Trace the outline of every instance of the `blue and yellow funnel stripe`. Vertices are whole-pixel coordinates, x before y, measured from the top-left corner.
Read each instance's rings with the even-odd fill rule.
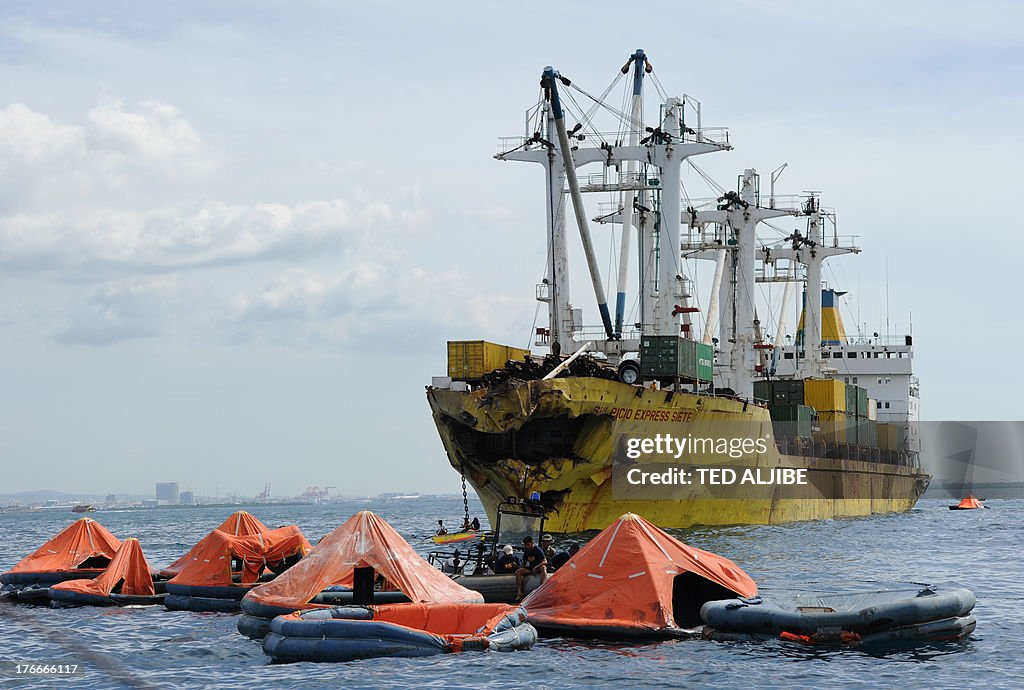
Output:
[[[839,310],[838,298],[847,293],[828,289],[822,289],[822,345],[838,345],[845,344],[847,340],[843,323]],[[798,345],[802,345],[804,340],[804,329],[806,309],[806,290],[804,290],[803,308],[800,316],[796,341]]]

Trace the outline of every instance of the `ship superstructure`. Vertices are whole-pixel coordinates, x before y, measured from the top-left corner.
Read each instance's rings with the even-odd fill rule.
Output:
[[[646,54],[638,49],[618,73],[629,85],[622,112],[587,93],[550,66],[542,71],[540,102],[528,111],[525,135],[502,140],[498,160],[532,162],[544,167],[548,266],[535,296],[548,307],[548,325],[536,328],[536,346],[550,350],[545,361],[510,362],[503,371],[469,371],[462,362],[454,381],[438,380],[427,392],[450,461],[476,489],[488,510],[504,499],[538,494],[549,513],[551,530],[595,529],[626,510],[635,510],[665,526],[718,523],[769,522],[910,509],[928,482],[918,468],[916,437],[909,429],[877,439],[877,423],[907,427],[919,409],[910,335],[897,344],[887,337],[848,339],[838,315],[838,292],[823,285],[824,261],[861,250],[837,231],[834,212],[822,207],[819,195],[775,196],[776,170],[768,194],[762,194],[756,170],[743,170],[735,191],[723,190],[711,199],[684,199],[680,170],[697,156],[731,149],[727,129],[704,127],[701,104],[690,96],[662,97],[652,124],[645,124],[643,85],[655,76]],[[610,479],[624,438],[665,431],[687,433],[725,422],[744,422],[777,437],[770,450],[734,459],[737,467],[800,467],[817,473],[814,490],[797,498],[749,494],[709,497],[693,490],[670,506],[612,491]],[[602,323],[589,327],[570,297],[569,242],[577,233]],[[617,225],[621,232],[615,300],[610,308],[589,223]],[[707,260],[714,268],[703,310],[694,298],[699,288],[684,267],[689,259]],[[762,323],[756,294],[764,284],[784,286],[781,308]],[[786,317],[795,292],[805,301],[795,341],[786,338]],[[583,202],[584,193],[608,193],[614,201],[592,218]],[[588,115],[600,109],[617,114],[618,130],[602,131]],[[796,218],[801,229],[780,236],[771,220]],[[634,309],[627,310],[629,267],[639,276]],[[584,349],[600,360],[584,372],[576,358]],[[807,416],[808,424],[785,430],[771,423]],[[563,103],[576,104],[577,120],[570,128]],[[757,232],[766,226],[777,232],[767,240]],[[823,386],[836,395],[822,397]]]

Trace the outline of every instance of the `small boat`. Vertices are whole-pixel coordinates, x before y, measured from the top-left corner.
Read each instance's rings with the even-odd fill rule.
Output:
[[[531,649],[537,638],[537,632],[527,621],[527,613],[522,607],[480,603],[474,604],[405,604],[338,607],[299,612],[277,617],[271,622],[271,632],[263,641],[264,652],[276,663],[305,661],[336,662],[379,657],[414,657],[474,651],[513,651]]]
[[[468,531],[444,534],[431,537],[431,541],[437,545],[459,543],[474,540],[481,540],[485,538],[484,532],[470,530]]]
[[[515,575],[511,574],[456,575],[453,579],[459,584],[466,588],[481,594],[487,603],[516,603],[517,588]],[[540,575],[530,574],[524,580],[524,593],[529,594],[539,587],[542,583]]]
[[[94,506],[87,504],[77,505],[72,508],[72,513],[83,513],[94,512],[97,510]]]
[[[959,504],[947,506],[951,510],[969,510],[986,508],[990,508],[984,505],[981,501],[972,495],[969,495],[962,499]]]
[[[976,596],[969,590],[960,588],[945,590],[932,586],[922,588],[916,587],[893,590],[826,595],[809,594],[781,595],[771,602],[758,597],[707,602],[699,612],[705,624],[704,637],[722,641],[778,638],[808,644],[882,643],[901,641],[930,642],[962,639],[975,629],[976,621],[972,613]]]
[[[451,550],[439,549],[428,554],[428,561],[436,568],[449,575],[461,586],[481,594],[486,603],[517,603],[517,586],[514,574],[492,572],[491,568],[498,557],[499,548],[503,545],[519,544],[524,536],[530,535],[539,541],[545,531],[546,515],[536,503],[503,502],[498,505],[493,532],[485,533],[482,540],[471,545],[464,552],[459,549]],[[540,575],[530,574],[524,580],[524,592],[529,594],[543,583]]]

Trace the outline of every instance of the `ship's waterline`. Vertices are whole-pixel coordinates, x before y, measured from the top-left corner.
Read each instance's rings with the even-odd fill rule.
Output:
[[[688,527],[696,525],[763,524],[857,516],[910,510],[927,487],[929,477],[915,467],[861,460],[783,455],[776,448],[767,409],[732,398],[649,390],[610,380],[572,377],[543,381],[512,382],[469,392],[430,388],[427,395],[449,460],[476,490],[491,517],[498,503],[510,496],[525,497],[537,491],[549,513],[549,529],[560,533],[603,528],[624,512],[636,512],[664,527]],[[671,453],[624,462],[626,440],[670,433],[678,437],[712,437],[741,424],[746,437],[771,439],[766,452],[706,458],[708,468],[728,468],[742,475],[745,469],[761,470],[761,476],[774,469],[804,470],[805,483],[735,483],[711,485],[701,482],[664,486],[653,494],[650,485],[632,486],[624,476],[632,466],[647,472],[663,472],[678,463]]]

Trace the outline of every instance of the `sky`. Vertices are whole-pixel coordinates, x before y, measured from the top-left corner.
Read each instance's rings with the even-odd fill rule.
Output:
[[[851,292],[849,314],[869,332],[887,319],[896,335],[913,330],[925,419],[1017,419],[1022,376],[1012,353],[1024,334],[1015,306],[1022,241],[1013,205],[1024,118],[1024,9],[1012,2],[858,2],[835,7],[809,2],[647,3],[632,17],[620,2],[562,2],[539,11],[497,2],[296,2],[6,2],[0,9],[0,464],[0,493],[46,488],[83,493],[146,493],[158,481],[173,481],[202,495],[254,494],[271,482],[273,495],[294,495],[315,484],[349,495],[396,491],[451,492],[460,490],[433,427],[423,387],[445,370],[445,340],[482,338],[523,347],[529,342],[544,263],[543,177],[539,166],[497,162],[498,137],[523,134],[524,112],[536,102],[542,67],[553,65],[590,93],[601,93],[636,47],[644,48],[667,92],[701,100],[705,126],[728,126],[734,151],[699,157],[698,165],[728,189],[747,166],[766,174],[786,162],[778,193],[818,190],[864,253],[833,263],[829,284]],[[596,310],[578,261],[573,301],[593,318]],[[709,196],[695,171],[682,177],[687,194]],[[610,231],[594,229],[600,251],[610,252]]]

